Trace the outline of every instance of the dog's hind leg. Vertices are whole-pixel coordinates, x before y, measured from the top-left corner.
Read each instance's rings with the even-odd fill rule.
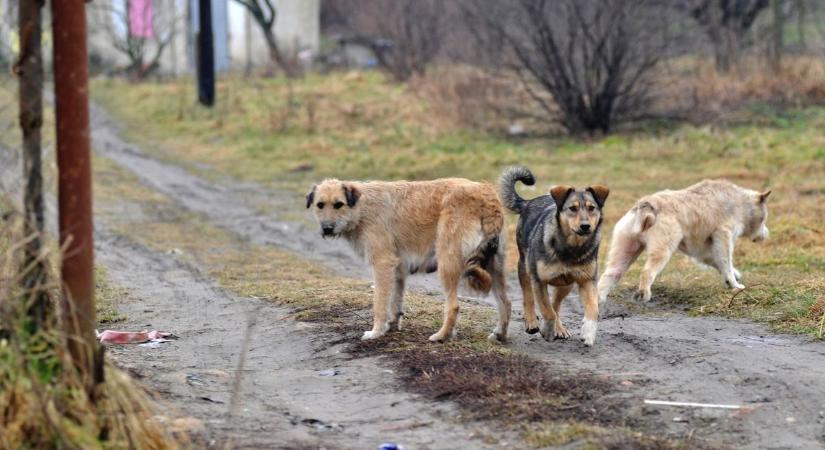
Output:
[[[388,324],[390,331],[398,331],[401,327],[401,318],[403,315],[403,299],[405,287],[405,279],[406,275],[405,268],[400,265],[395,272],[395,278],[390,298]]]
[[[636,260],[644,248],[637,234],[632,233],[631,228],[633,224],[631,220],[632,216],[626,216],[631,218],[627,219],[623,218],[617,224],[612,237],[611,244],[608,254],[605,270],[598,283],[598,300],[600,304],[604,303],[612,289],[621,279],[630,267]]]
[[[437,239],[437,247],[436,251],[439,276],[446,296],[444,311],[443,323],[439,331],[429,337],[429,341],[444,342],[452,337],[459,313],[458,288],[464,268],[464,261],[460,239]],[[447,228],[444,223],[439,225],[439,236],[456,236],[455,231],[442,233]]]
[[[596,335],[599,312],[599,306],[596,287],[594,281],[587,281],[579,284],[579,294],[581,298],[584,310],[584,316],[580,333],[581,339],[585,345],[590,346],[594,344]]]
[[[657,276],[662,271],[669,261],[682,238],[677,239],[654,239],[648,242],[647,249],[647,260],[640,276],[639,289],[634,296],[634,300],[650,301],[652,296],[651,287]]]
[[[540,326],[540,332],[543,338],[548,341],[553,340],[553,327],[556,321],[557,317],[549,299],[546,283],[542,281],[532,280],[532,284],[534,296],[539,305],[543,320]]]
[[[556,314],[556,319],[554,323],[553,335],[555,339],[566,339],[571,336],[564,326],[561,319],[560,307],[562,302],[572,289],[572,285],[567,286],[560,286],[554,287],[553,296],[553,308]]]
[[[488,338],[492,342],[506,342],[512,305],[507,295],[506,288],[506,283],[503,262],[497,261],[504,258],[502,254],[500,259],[498,254],[492,272],[493,281],[492,290],[497,302],[498,312],[498,324]]]
[[[534,334],[539,331],[539,326],[535,310],[534,297],[532,283],[530,277],[527,272],[525,267],[524,258],[521,256],[518,265],[518,276],[520,285],[522,290],[523,300],[523,314],[525,326],[525,331],[529,334]]]

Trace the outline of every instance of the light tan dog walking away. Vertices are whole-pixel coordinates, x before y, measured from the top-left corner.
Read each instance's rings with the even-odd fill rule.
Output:
[[[505,341],[510,315],[511,304],[507,296],[504,268],[505,242],[504,212],[493,185],[454,178],[412,182],[360,182],[329,179],[313,187],[306,197],[306,206],[312,210],[320,226],[322,237],[344,237],[354,249],[372,265],[374,273],[373,328],[364,333],[362,339],[374,339],[383,336],[387,331],[399,329],[403,308],[403,299],[406,277],[412,273],[438,271],[446,296],[443,325],[429,340],[444,341],[453,336],[459,310],[458,289],[463,278],[473,290],[486,294],[492,289],[498,305],[498,323],[489,340]]]
[[[768,215],[767,200],[771,190],[760,192],[743,188],[724,180],[705,180],[682,190],[666,190],[642,198],[619,220],[614,229],[605,270],[598,283],[599,302],[603,303],[612,289],[642,252],[647,250],[647,259],[640,278],[639,287],[634,299],[647,301],[651,299],[651,287],[656,277],[664,268],[677,249],[690,256],[699,263],[713,267],[719,271],[726,286],[733,289],[742,289],[741,274],[733,265],[734,244],[737,238],[746,237],[756,242],[766,239],[769,233],[766,223]]]

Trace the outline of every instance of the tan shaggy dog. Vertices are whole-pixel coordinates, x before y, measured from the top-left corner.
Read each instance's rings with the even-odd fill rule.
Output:
[[[705,180],[682,190],[666,190],[641,198],[631,210],[624,215],[615,226],[605,270],[598,283],[599,301],[604,302],[611,290],[641,253],[646,250],[647,258],[635,298],[647,301],[651,300],[651,286],[677,249],[690,256],[698,262],[716,268],[729,288],[742,289],[741,274],[733,265],[734,242],[742,235],[756,242],[766,239],[769,233],[766,223],[768,215],[767,199],[772,191],[759,192],[743,188],[724,180]]]
[[[357,253],[366,258],[373,267],[375,284],[373,307],[374,320],[372,330],[364,332],[362,339],[374,339],[383,336],[387,331],[398,329],[403,310],[403,297],[406,277],[413,273],[438,271],[447,298],[442,328],[430,337],[430,341],[445,341],[453,335],[459,310],[458,289],[463,278],[476,291],[487,293],[492,289],[497,301],[499,316],[498,325],[490,336],[490,340],[505,341],[509,321],[511,304],[507,297],[504,268],[505,244],[504,212],[493,185],[452,178],[417,182],[357,182],[329,179],[312,188],[306,198],[307,208],[312,208],[323,237],[344,237]]]

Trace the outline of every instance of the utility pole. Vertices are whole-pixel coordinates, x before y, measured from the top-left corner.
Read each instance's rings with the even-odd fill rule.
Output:
[[[211,4],[211,0],[199,0],[199,30],[197,42],[198,46],[197,50],[198,56],[197,60],[198,82],[198,92],[199,102],[205,106],[210,107],[214,105],[215,89],[214,85],[215,81],[214,70],[215,70],[212,23]]]
[[[250,76],[252,69],[252,37],[251,16],[249,12],[245,7],[244,12],[244,31],[245,53],[245,68],[244,73],[246,77]]]
[[[82,375],[86,392],[94,399],[95,385],[102,380],[102,351],[97,343],[94,331],[96,322],[94,297],[93,254],[92,192],[88,92],[87,42],[85,0],[60,0],[51,2],[54,58],[55,101],[60,245],[63,250],[61,271],[63,287],[61,311],[71,357]]]
[[[19,119],[23,140],[23,179],[25,184],[23,204],[25,213],[24,224],[24,234],[26,238],[23,266],[27,269],[23,275],[23,285],[26,301],[25,307],[26,331],[33,334],[48,327],[52,309],[51,299],[46,289],[47,275],[47,263],[43,258],[41,237],[44,230],[44,206],[42,186],[41,139],[41,132],[43,120],[43,82],[44,76],[41,40],[42,34],[42,4],[40,0],[21,0],[18,7],[20,46],[20,57],[13,70],[19,78]]]

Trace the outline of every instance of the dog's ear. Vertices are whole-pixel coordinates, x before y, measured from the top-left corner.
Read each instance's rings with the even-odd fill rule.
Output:
[[[560,211],[570,193],[574,191],[574,187],[567,185],[556,185],[549,188],[549,193],[554,200],[556,204],[558,210]]]
[[[766,202],[772,191],[768,190],[758,194],[758,201],[760,204]]]
[[[587,191],[591,193],[598,204],[599,208],[603,208],[606,200],[609,194],[609,188],[606,186],[598,184],[594,184],[587,188]]]
[[[352,208],[357,202],[361,195],[360,191],[354,186],[350,184],[343,184],[343,189],[346,199],[348,207]]]
[[[306,196],[306,208],[310,208],[314,200],[315,191],[317,187],[317,185],[313,185],[312,189],[310,191]]]

